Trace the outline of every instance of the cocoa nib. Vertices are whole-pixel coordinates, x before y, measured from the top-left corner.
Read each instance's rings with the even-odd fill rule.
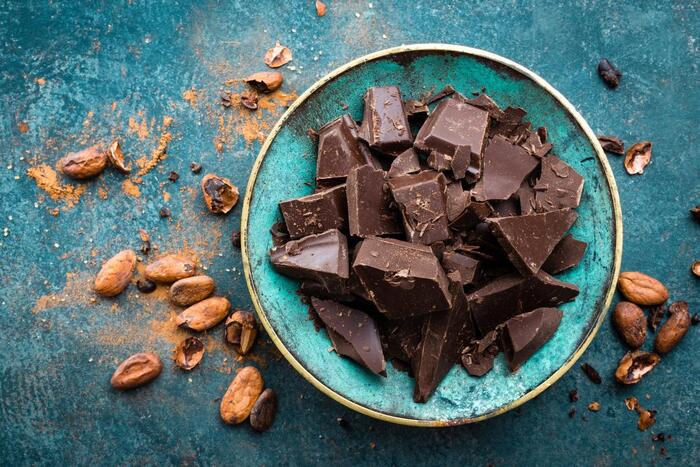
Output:
[[[700,324],[700,315],[697,313],[696,313],[692,316],[691,321],[691,325],[695,326],[699,324]]]
[[[625,385],[634,384],[638,382],[658,364],[660,357],[654,353],[642,351],[629,352],[623,356],[615,373],[615,377],[618,382]]]
[[[199,364],[203,357],[204,353],[204,345],[197,337],[188,337],[179,344],[174,351],[174,358],[176,365],[182,369],[187,371],[191,370]]]
[[[618,87],[622,75],[621,71],[614,66],[608,59],[604,58],[599,62],[597,69],[599,75],[603,80],[609,87],[614,88]]]
[[[192,173],[196,174],[200,173],[202,169],[202,165],[196,162],[192,162],[190,165],[190,169]]]
[[[172,182],[176,182],[179,178],[179,174],[177,172],[173,171],[171,171],[168,177],[168,180]]]
[[[691,207],[690,212],[693,217],[696,221],[700,222],[700,205],[699,205],[692,208]]]
[[[240,249],[241,247],[241,235],[240,231],[236,230],[232,231],[231,239],[232,245],[236,248]]]
[[[161,218],[167,218],[171,216],[171,212],[169,208],[165,207],[161,207],[159,211],[159,214]]]
[[[623,141],[619,138],[614,136],[604,135],[597,136],[597,137],[604,151],[619,155],[624,155],[624,145]]]
[[[631,146],[627,151],[625,156],[624,165],[628,174],[632,175],[637,174],[643,174],[644,170],[651,161],[652,155],[652,143],[648,141],[642,141]]]
[[[238,188],[234,185],[226,178],[213,174],[207,174],[202,178],[201,186],[205,203],[211,212],[218,214],[226,214],[236,205],[239,199],[239,193]]]
[[[654,306],[650,308],[649,313],[648,325],[652,332],[656,332],[657,328],[661,321],[667,310],[666,305],[660,305]]]
[[[136,284],[137,288],[140,292],[146,294],[151,293],[156,290],[156,285],[154,282],[147,279],[139,279]]]
[[[258,94],[254,91],[247,90],[242,92],[240,96],[241,100],[241,104],[245,107],[250,110],[258,110]]]
[[[576,389],[572,389],[569,393],[569,399],[571,403],[575,402],[579,400],[579,396],[577,391]]]
[[[592,367],[589,363],[582,363],[581,368],[586,375],[589,379],[589,380],[595,384],[602,384],[602,379],[600,375],[596,369]]]

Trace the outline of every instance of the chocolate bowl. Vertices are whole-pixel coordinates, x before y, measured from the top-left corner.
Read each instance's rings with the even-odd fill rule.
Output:
[[[275,345],[296,370],[319,390],[353,410],[386,421],[415,426],[445,426],[476,422],[506,412],[537,396],[569,370],[590,344],[606,315],[618,276],[622,251],[622,220],[616,184],[602,149],[590,127],[569,101],[543,79],[531,71],[507,59],[485,51],[455,45],[418,44],[383,50],[354,60],[328,74],[313,85],[290,107],[271,131],[255,162],[245,196],[242,219],[242,250],[246,281],[258,315]],[[386,378],[377,377],[349,360],[327,351],[331,344],[325,333],[315,331],[297,291],[299,283],[276,273],[267,258],[272,243],[268,228],[280,219],[278,202],[312,193],[316,168],[315,145],[306,132],[348,112],[358,121],[362,116],[364,91],[371,86],[399,85],[404,96],[415,97],[432,88],[439,89],[449,84],[465,94],[483,88],[502,108],[509,105],[525,108],[533,127],[545,126],[556,153],[585,178],[585,188],[572,234],[589,245],[580,264],[557,278],[578,285],[582,291],[575,301],[562,305],[563,319],[554,337],[515,373],[509,373],[502,355],[498,357],[492,371],[482,378],[471,378],[462,367],[455,365],[426,404],[417,404],[412,398],[414,379],[388,365]]]

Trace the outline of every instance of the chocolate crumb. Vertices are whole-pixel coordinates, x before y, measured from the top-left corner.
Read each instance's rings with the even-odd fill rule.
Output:
[[[200,173],[202,169],[202,165],[198,163],[194,162],[193,161],[190,165],[190,169],[192,173],[196,174]]]
[[[695,326],[699,324],[700,324],[700,315],[697,313],[696,313],[692,316],[691,321],[691,325]]]
[[[169,208],[165,207],[161,207],[159,213],[160,217],[163,218],[167,218],[171,216],[171,212]]]
[[[317,131],[312,128],[308,128],[306,132],[309,137],[313,142],[317,142],[319,137],[319,135]]]
[[[572,389],[569,393],[569,399],[571,403],[575,402],[579,400],[579,396],[577,391],[576,389]]]
[[[690,212],[693,217],[696,221],[700,222],[700,205],[699,205],[695,207],[691,209],[690,208]]]
[[[168,180],[172,182],[176,182],[179,178],[179,174],[177,172],[173,171],[171,171],[168,177]]]
[[[597,69],[599,75],[603,80],[610,88],[614,88],[618,87],[622,74],[620,70],[615,67],[608,59],[604,58],[599,62]]]
[[[255,91],[247,90],[241,93],[241,104],[245,107],[250,110],[258,110],[258,95]]]
[[[376,443],[374,442],[370,442],[369,446],[370,446],[371,449],[375,449],[376,447]]]
[[[232,231],[231,239],[232,245],[236,248],[240,249],[241,247],[241,235],[240,231],[236,230]]]
[[[571,408],[568,412],[569,419],[570,418],[574,418],[577,412],[575,408]]]
[[[349,423],[342,417],[337,417],[336,420],[337,424],[342,428],[348,430],[351,428]]]
[[[229,91],[223,91],[220,97],[222,106],[226,107],[227,108],[231,106],[232,104],[231,96],[231,92]]]
[[[602,379],[600,375],[596,369],[592,367],[589,363],[585,363],[581,365],[581,368],[586,375],[589,379],[589,380],[595,384],[602,384]]]
[[[663,446],[662,446],[659,451],[659,453],[661,456],[665,456],[667,455],[667,451],[665,447]]]
[[[663,432],[659,432],[661,433],[651,435],[652,441],[657,442],[665,442],[666,437],[664,433]]]
[[[343,102],[339,102],[340,107],[344,110],[347,110],[349,107],[349,105]]]

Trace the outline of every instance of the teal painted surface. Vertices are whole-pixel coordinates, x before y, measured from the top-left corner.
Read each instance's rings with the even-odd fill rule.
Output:
[[[245,426],[229,427],[218,421],[218,400],[231,380],[232,351],[214,346],[197,370],[183,376],[167,359],[173,344],[151,329],[151,321],[167,318],[168,305],[159,300],[143,300],[133,288],[117,300],[61,300],[69,271],[87,283],[103,260],[122,246],[138,248],[137,228],[146,228],[165,252],[190,244],[235,306],[252,307],[240,271],[240,253],[229,246],[226,236],[239,225],[240,206],[227,217],[208,216],[196,189],[199,178],[186,171],[191,160],[229,177],[243,189],[260,146],[234,132],[221,155],[214,150],[219,115],[238,115],[220,108],[217,95],[224,81],[264,69],[262,53],[278,39],[293,49],[296,72],[285,67],[284,91],[302,92],[320,77],[353,58],[402,43],[443,42],[474,46],[507,56],[540,74],[572,101],[596,132],[615,134],[629,142],[645,139],[654,141],[654,160],[642,177],[626,176],[619,157],[609,156],[618,183],[625,220],[624,270],[641,270],[663,279],[675,300],[686,299],[694,312],[700,311],[700,282],[689,273],[689,264],[700,257],[700,226],[691,220],[686,209],[700,202],[697,118],[700,75],[700,13],[696,2],[640,2],[631,0],[446,2],[414,1],[332,2],[325,18],[317,18],[310,2],[181,2],[159,0],[124,2],[17,1],[0,1],[0,230],[8,227],[8,236],[0,235],[0,427],[0,457],[5,465],[86,465],[312,465],[598,465],[694,465],[700,457],[700,406],[697,402],[698,349],[700,336],[695,327],[640,385],[622,388],[611,380],[616,363],[625,350],[607,320],[583,359],[596,366],[605,382],[593,386],[576,367],[541,396],[514,411],[476,425],[444,429],[411,428],[386,424],[350,411],[312,388],[276,351],[265,335],[254,350],[267,385],[278,390],[280,409],[273,428],[261,437]],[[168,158],[142,180],[140,199],[129,198],[118,189],[123,178],[112,171],[90,183],[79,204],[55,217],[48,210],[65,205],[47,198],[24,173],[32,164],[47,163],[76,148],[83,136],[90,142],[121,133],[128,158],[138,158],[154,150],[159,129],[145,140],[127,132],[129,116],[152,118],[174,117]],[[121,358],[141,350],[156,350],[166,362],[162,376],[147,388],[126,395],[110,391],[108,379]],[[636,396],[658,412],[656,425],[644,433],[636,429],[636,416],[624,409],[624,397]],[[608,91],[595,74],[599,57],[607,56],[625,72],[620,89]],[[172,222],[158,218],[163,188],[171,194]],[[193,87],[207,91],[196,107],[183,101],[182,92]],[[54,306],[33,314],[34,303],[44,295],[56,295]],[[178,184],[161,186],[171,169],[182,174]],[[281,113],[263,112],[261,119],[270,128]],[[672,433],[667,443],[653,443],[651,433]],[[581,400],[570,404],[567,391],[577,387]],[[600,401],[599,413],[586,412],[586,403]],[[90,111],[96,112],[87,131],[82,124]],[[108,200],[99,199],[97,187],[108,189]],[[351,428],[340,428],[335,418],[343,416]],[[212,343],[221,342],[220,329],[210,334]],[[16,127],[23,120],[30,129],[23,135]],[[579,411],[572,420],[566,415],[570,407]]]
[[[569,359],[594,326],[603,308],[604,298],[612,283],[615,237],[612,196],[596,153],[586,135],[562,105],[544,89],[520,73],[508,71],[497,63],[465,54],[438,52],[406,52],[371,61],[351,69],[318,90],[288,116],[284,126],[270,145],[257,177],[250,206],[248,244],[253,282],[268,320],[283,344],[310,373],[336,393],[367,408],[383,413],[415,420],[455,421],[483,416],[511,404],[541,384]],[[494,370],[483,378],[472,378],[460,367],[453,368],[428,403],[416,404],[411,397],[414,380],[390,366],[387,379],[371,374],[349,360],[325,350],[332,346],[324,332],[316,332],[308,317],[307,305],[302,304],[297,293],[298,282],[284,278],[270,264],[267,253],[273,244],[267,233],[271,225],[281,219],[277,206],[280,201],[309,194],[315,179],[316,145],[306,135],[306,129],[319,127],[344,113],[337,103],[346,102],[355,120],[362,120],[362,95],[368,87],[400,84],[404,98],[416,97],[431,89],[440,89],[449,83],[465,96],[484,87],[502,108],[509,106],[526,108],[533,127],[545,126],[556,153],[585,178],[585,190],[572,234],[590,244],[581,265],[560,277],[579,286],[582,292],[574,302],[563,306],[564,318],[554,337],[517,372],[510,375],[501,356],[497,359]]]

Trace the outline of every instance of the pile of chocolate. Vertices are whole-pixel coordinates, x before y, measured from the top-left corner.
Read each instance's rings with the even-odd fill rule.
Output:
[[[336,352],[359,363],[374,373],[385,376],[386,358],[416,379],[414,401],[425,402],[454,364],[460,362],[471,376],[482,376],[490,370],[497,354],[502,351],[511,372],[516,370],[555,333],[563,314],[556,306],[575,299],[579,288],[551,277],[578,264],[587,245],[566,233],[576,220],[584,179],[551,151],[544,127],[533,131],[522,109],[509,107],[503,110],[483,92],[470,99],[449,88],[431,97],[404,101],[397,86],[369,88],[365,94],[363,122],[359,125],[347,114],[323,126],[318,132],[316,193],[279,203],[284,222],[273,226],[272,264],[283,275],[302,280],[299,288],[324,326]]]

